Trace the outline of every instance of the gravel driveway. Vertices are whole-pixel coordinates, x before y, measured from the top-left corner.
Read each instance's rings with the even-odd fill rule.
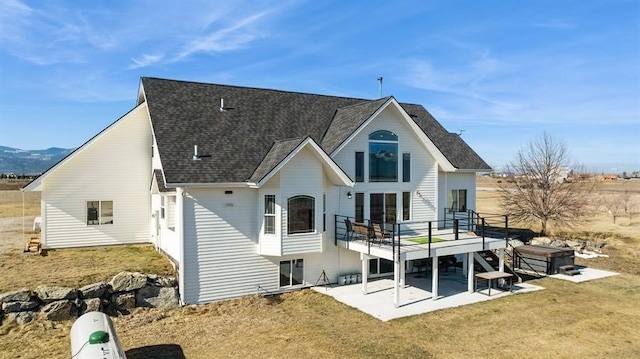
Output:
[[[0,254],[12,249],[20,249],[25,247],[28,235],[23,236],[23,217],[9,217],[7,218],[0,218]],[[34,219],[34,216],[29,216],[24,218],[25,229],[26,233],[31,232]]]

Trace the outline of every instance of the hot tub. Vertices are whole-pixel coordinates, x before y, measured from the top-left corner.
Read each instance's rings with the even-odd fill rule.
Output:
[[[534,270],[539,273],[544,273],[550,275],[560,273],[559,267],[567,265],[574,265],[575,254],[573,249],[567,248],[551,247],[535,245],[526,245],[515,248],[514,253],[514,267],[525,270]]]

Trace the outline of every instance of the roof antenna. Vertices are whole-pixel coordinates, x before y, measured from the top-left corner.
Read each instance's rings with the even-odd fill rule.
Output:
[[[462,133],[466,131],[463,129],[459,129],[457,134],[460,136],[462,136]]]
[[[382,87],[383,77],[381,76],[380,75],[377,79],[379,86],[379,98],[382,98]]]

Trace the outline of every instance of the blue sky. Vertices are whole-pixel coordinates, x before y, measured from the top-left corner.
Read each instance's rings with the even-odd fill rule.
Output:
[[[147,76],[373,99],[379,97],[377,77],[383,76],[382,96],[393,95],[401,102],[422,104],[452,133],[464,128],[463,137],[491,166],[500,167],[512,159],[519,148],[545,132],[568,146],[575,160],[596,171],[613,172],[640,170],[640,0],[464,1],[172,1],[46,1],[0,0],[0,145],[26,149],[78,146],[134,107],[140,76]]]

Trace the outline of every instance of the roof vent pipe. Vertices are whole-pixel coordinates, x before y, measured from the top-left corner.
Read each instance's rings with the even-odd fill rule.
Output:
[[[194,145],[194,151],[193,160],[196,161],[200,161],[201,159],[199,155],[198,157],[198,149],[197,145]]]
[[[225,112],[226,110],[226,108],[224,106],[224,100],[222,97],[220,100],[220,112]]]

